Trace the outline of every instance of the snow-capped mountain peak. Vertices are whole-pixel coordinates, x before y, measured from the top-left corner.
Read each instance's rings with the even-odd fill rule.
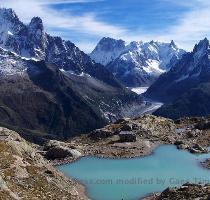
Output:
[[[126,44],[125,46],[125,41],[121,40],[117,40],[107,37],[105,37],[101,39],[96,47],[91,54],[91,58],[96,62],[101,64],[106,65],[118,57],[121,53],[121,52],[125,50]]]
[[[132,50],[137,50],[141,49],[141,47],[143,43],[142,41],[133,41],[125,47],[127,48],[125,49]]]
[[[95,62],[100,63],[104,65],[118,78],[125,84],[128,86],[133,86],[150,85],[160,74],[165,72],[169,70],[172,64],[178,60],[186,52],[183,50],[178,48],[173,40],[169,43],[164,43],[152,41],[148,42],[142,42],[134,41],[129,44],[125,45],[125,42],[121,40],[116,40],[109,38],[103,38],[98,44],[94,50],[90,55]],[[122,45],[115,45],[120,43]]]
[[[108,37],[104,37],[99,43],[99,47],[101,47],[101,50],[108,51],[115,49],[120,49],[125,47],[125,41],[121,40],[116,40]]]
[[[147,92],[148,97],[157,99],[162,100],[166,100],[177,99],[178,96],[186,92],[190,92],[191,88],[200,88],[204,87],[200,83],[210,82],[210,41],[206,38],[202,40],[197,44],[196,44],[192,52],[189,52],[182,56],[182,57],[167,73],[162,76],[160,76],[158,80],[151,86]],[[191,92],[189,94],[191,97]],[[196,86],[201,85],[198,87]]]
[[[58,37],[53,37],[46,33],[44,29],[43,23],[41,18],[37,17],[32,18],[31,22],[27,25],[22,23],[17,16],[13,10],[11,9],[0,8],[0,47],[5,49],[16,53],[21,56],[29,59],[34,58],[38,60],[45,60],[54,64],[58,65],[59,68],[64,68],[64,64],[66,69],[71,67],[75,69],[73,70],[81,71],[82,64],[78,65],[76,64],[72,64],[72,62],[79,62],[84,55],[83,61],[87,62],[91,62],[90,58],[82,52],[72,43],[68,41],[64,41]],[[60,55],[62,51],[63,55],[62,59]]]
[[[23,29],[24,29],[24,25],[20,22],[18,17],[12,9],[8,9],[2,8],[0,10],[0,44],[3,45],[8,45],[6,41],[14,35],[19,33],[20,32],[24,32]]]
[[[25,24],[21,22],[15,13],[12,9],[8,9],[0,8],[0,47],[8,51],[15,53],[26,60],[31,59],[38,61],[42,60],[50,64],[54,67],[66,71],[71,71],[76,74],[86,74],[107,84],[116,87],[121,88],[122,86],[107,69],[105,69],[100,65],[93,62],[91,58],[82,51],[71,42],[63,40],[61,37],[54,37],[45,32],[42,20],[38,17],[34,17],[29,24]],[[115,44],[119,46],[124,42],[120,41]],[[103,40],[109,40],[108,38]]]
[[[175,82],[178,82],[191,79],[195,79],[201,76],[206,77],[210,72],[209,68],[210,64],[210,46],[209,41],[206,37],[203,41],[202,39],[198,44],[196,44],[192,52],[187,54],[186,55],[181,61],[183,61],[175,65],[174,65],[172,69],[171,68],[172,73],[176,74],[176,78]],[[187,64],[184,68],[183,66],[187,61]]]

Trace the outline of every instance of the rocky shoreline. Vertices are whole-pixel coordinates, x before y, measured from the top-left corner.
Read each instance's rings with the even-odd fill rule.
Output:
[[[161,193],[159,193],[153,194],[147,197],[142,199],[143,200],[189,200],[187,199],[194,200],[209,200],[210,198],[210,185],[202,185],[186,183],[180,187],[176,188],[168,188]]]
[[[101,158],[110,158],[114,159],[131,158],[145,156],[147,156],[153,152],[159,145],[168,144],[176,145],[178,149],[183,149],[195,154],[203,153],[207,153],[210,145],[210,134],[208,126],[209,120],[202,118],[187,118],[175,121],[149,115],[148,115],[135,119],[122,119],[101,129],[96,130],[87,135],[83,135],[70,139],[65,145],[76,150],[82,154],[78,157],[72,156],[61,159],[56,159],[51,161],[53,165],[58,165],[67,164],[85,156],[93,156]],[[145,198],[145,200],[153,200],[160,199],[161,192],[160,194],[155,194],[150,197]],[[121,132],[125,132],[127,138],[123,137],[123,142],[120,134]],[[202,166],[207,167],[207,165],[202,164]],[[132,138],[135,134],[136,139]],[[192,184],[190,187],[193,190]],[[177,187],[177,193],[179,189]],[[195,191],[197,187],[195,186]]]
[[[66,142],[50,141],[43,147],[45,151],[44,156],[50,160],[53,165],[67,164],[85,156],[93,156],[103,158],[111,158],[115,159],[122,158],[131,158],[143,156],[146,156],[152,153],[154,149],[158,147],[159,145],[168,144],[176,145],[177,148],[187,150],[191,153],[197,154],[202,153],[207,153],[210,145],[210,129],[205,127],[209,122],[207,119],[201,118],[187,118],[175,121],[150,115],[146,115],[136,119],[122,119],[101,129],[96,130],[87,135],[82,135],[71,139]],[[57,151],[60,150],[61,155],[57,155],[58,158],[50,157],[50,152]]]
[[[168,144],[176,145],[178,149],[184,149],[194,154],[207,152],[210,145],[210,119],[200,118],[187,118],[176,121],[150,115],[146,115],[139,118],[133,119],[122,119],[101,129],[96,130],[87,135],[83,135],[75,137],[65,142],[53,140],[48,141],[42,146],[34,145],[27,142],[16,133],[7,129],[1,128],[0,133],[0,145],[6,145],[7,149],[14,148],[21,153],[17,155],[19,160],[24,160],[24,166],[19,161],[17,166],[23,167],[25,169],[18,169],[19,175],[15,177],[17,180],[12,180],[14,185],[24,178],[19,176],[25,174],[30,175],[28,172],[28,166],[33,166],[36,170],[36,176],[46,179],[46,185],[51,185],[54,181],[57,184],[52,186],[53,189],[45,188],[47,192],[41,193],[43,198],[54,199],[44,195],[53,195],[57,190],[62,192],[58,193],[58,198],[67,197],[73,200],[87,200],[88,198],[85,191],[85,187],[81,184],[67,178],[55,169],[52,165],[56,166],[73,162],[85,156],[93,156],[103,158],[111,158],[115,159],[124,158],[130,158],[143,156],[147,156],[153,152],[159,145]],[[168,189],[160,194],[156,194],[146,198],[144,200],[170,199],[171,190]],[[2,176],[2,178],[11,192],[11,195],[20,193],[15,188],[11,187],[11,183],[7,176]],[[198,191],[198,187],[201,190],[206,188],[206,186],[195,186],[189,185],[189,191]],[[210,168],[210,158],[206,161],[200,164],[205,167]],[[7,162],[3,155],[9,152],[0,151],[2,163]],[[182,191],[183,187],[180,189],[173,189],[174,193],[178,195]],[[24,190],[25,194],[30,198],[30,194]],[[11,166],[14,166],[13,162],[17,159],[12,159]],[[167,198],[163,196],[164,192],[166,196],[166,191],[168,196]],[[15,169],[9,167],[10,171]],[[40,195],[38,190],[36,194]],[[186,185],[184,187],[186,190]]]

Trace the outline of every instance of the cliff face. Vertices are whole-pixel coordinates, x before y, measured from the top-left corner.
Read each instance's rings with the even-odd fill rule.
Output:
[[[0,199],[5,200],[16,200],[21,199],[25,200],[40,199],[45,199],[49,200],[54,199],[62,199],[81,200],[83,199],[81,191],[79,192],[79,186],[74,182],[66,178],[52,167],[38,152],[35,146],[27,142],[19,136],[16,132],[0,127],[0,167],[1,171],[0,178]],[[80,197],[78,193],[81,195]]]
[[[75,135],[83,133],[87,133],[97,128],[104,126],[108,121],[112,121],[125,116],[121,112],[125,106],[140,105],[141,108],[142,99],[136,94],[127,89],[119,83],[117,79],[106,69],[102,65],[94,63],[91,58],[69,41],[65,41],[58,37],[53,37],[46,33],[41,19],[38,17],[33,18],[28,26],[23,24],[13,10],[0,8],[0,110],[0,124],[14,130],[22,130],[34,139],[38,135],[42,137],[54,137],[61,139],[66,139]]]

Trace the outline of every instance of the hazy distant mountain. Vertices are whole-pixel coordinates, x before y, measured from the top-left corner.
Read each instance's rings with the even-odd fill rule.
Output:
[[[150,87],[146,93],[146,96],[154,99],[169,103],[169,105],[166,105],[156,112],[160,115],[168,116],[173,118],[183,116],[199,116],[206,115],[210,114],[210,89],[209,85],[210,81],[210,47],[209,40],[205,38],[205,39],[199,42],[199,44],[195,45],[194,50],[190,53],[185,54],[171,69],[168,73],[161,75],[157,81]]]
[[[129,44],[127,46],[123,40],[117,40],[110,38],[103,38],[96,47],[90,55],[93,60],[98,63],[105,65],[107,69],[113,73],[124,85],[133,87],[138,86],[147,86],[154,82],[159,76],[161,74],[169,70],[171,65],[177,61],[186,52],[183,50],[178,48],[172,40],[171,43],[164,43],[156,42],[152,41],[147,43],[139,42],[132,42]]]

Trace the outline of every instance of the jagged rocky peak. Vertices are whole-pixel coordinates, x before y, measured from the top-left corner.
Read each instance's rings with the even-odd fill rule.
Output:
[[[170,47],[174,47],[177,48],[177,46],[174,41],[175,40],[171,40]]]
[[[112,74],[107,70],[92,62],[91,58],[74,45],[72,42],[63,40],[59,37],[54,37],[45,32],[42,20],[38,17],[34,17],[28,25],[25,24],[20,21],[14,11],[10,9],[0,9],[0,11],[2,14],[0,20],[0,47],[10,51],[14,52],[22,57],[29,59],[43,60],[56,67],[65,71],[70,71],[76,73],[84,73],[88,74],[93,77],[109,84],[116,83],[116,85],[120,85],[119,84]],[[12,16],[17,20],[10,21],[7,20],[7,15]],[[6,12],[8,14],[3,14]]]
[[[18,17],[14,11],[15,10],[8,8],[10,9],[4,8],[0,8],[0,17],[8,20],[15,19],[20,19]]]
[[[208,39],[206,38],[205,38],[202,40],[197,44],[195,46],[192,53],[193,54],[194,64],[195,65],[197,65],[197,63],[206,61],[207,60],[203,58],[206,57],[209,62],[210,56],[210,44]]]
[[[71,42],[62,41],[62,39],[58,40],[57,37],[53,37],[46,33],[44,27],[43,23],[41,18],[37,17],[33,17],[28,25],[23,24],[12,9],[8,9],[2,8],[0,11],[0,46],[5,49],[12,51],[23,57],[30,58],[35,58],[39,60],[45,60],[50,63],[55,64],[61,68],[65,65],[68,67],[67,60],[69,64],[71,59],[71,67],[73,62],[78,62],[82,59],[80,55],[80,50],[74,51],[73,43],[71,46]],[[55,58],[55,55],[60,55],[61,52],[63,52],[63,57]],[[86,56],[82,54],[84,58]]]
[[[133,41],[126,45],[124,41],[107,38],[103,38],[94,50],[90,55],[93,60],[106,66],[121,82],[127,86],[131,87],[148,86],[156,80],[160,74],[165,72],[169,70],[174,63],[176,63],[178,59],[180,59],[185,52],[185,51],[177,47],[177,46],[173,40],[169,43],[165,43],[156,41],[145,42],[139,41]]]
[[[141,47],[143,43],[142,41],[132,41],[128,46],[127,44],[127,49],[134,50],[139,50]]]
[[[43,31],[44,30],[44,26],[41,18],[39,17],[33,17],[31,20],[30,25],[29,23],[29,27],[30,29],[39,30]]]
[[[18,17],[15,12],[11,9],[4,8],[0,8],[0,27],[1,41],[3,38],[4,40],[7,35],[13,35],[13,33],[17,33],[21,32],[24,28],[24,26],[20,21]],[[3,34],[4,36],[2,39]]]
[[[44,38],[45,34],[44,27],[42,20],[40,17],[33,17],[29,25],[28,24],[28,28],[29,34],[32,40],[36,40],[34,42],[35,44],[39,44],[40,48],[43,49]]]
[[[182,96],[183,101],[179,100],[178,104],[174,104],[162,110],[166,115],[166,112],[175,110],[175,114],[167,114],[168,117],[169,115],[179,117],[186,114],[186,117],[190,112],[195,116],[199,115],[204,112],[201,110],[210,107],[206,105],[209,101],[203,104],[204,100],[199,106],[199,101],[193,100],[195,91],[198,91],[202,99],[209,99],[208,95],[204,94],[204,91],[208,91],[204,88],[209,88],[207,83],[205,87],[206,82],[209,82],[210,72],[210,45],[209,41],[206,37],[197,44],[196,44],[192,52],[187,53],[181,57],[181,59],[176,63],[172,67],[167,73],[162,76],[151,86],[147,92],[147,97],[162,101],[174,101],[182,95],[186,94],[186,96]],[[188,106],[183,106],[183,102],[188,102]],[[198,105],[197,109],[193,106],[194,105]],[[205,113],[208,113],[207,109],[206,109]],[[198,85],[202,83],[204,85]],[[195,99],[198,99],[197,95]],[[173,109],[169,109],[173,107]]]
[[[124,51],[126,47],[125,43],[126,42],[122,40],[118,40],[111,38],[107,37],[103,37],[99,42],[96,47],[90,55],[93,60],[97,63],[99,63],[105,65],[106,65],[114,60],[120,55],[122,51]]]
[[[205,38],[199,42],[198,45],[195,46],[207,48],[209,45],[209,40],[206,38]]]
[[[96,48],[99,48],[104,51],[111,51],[115,49],[121,49],[125,48],[125,41],[121,40],[122,39],[118,40],[112,38],[106,37],[105,37],[103,38],[102,38]]]
[[[202,40],[197,44],[195,46],[193,50],[194,53],[198,53],[199,51],[199,55],[204,54],[210,49],[210,44],[208,39],[206,38],[205,38]]]

